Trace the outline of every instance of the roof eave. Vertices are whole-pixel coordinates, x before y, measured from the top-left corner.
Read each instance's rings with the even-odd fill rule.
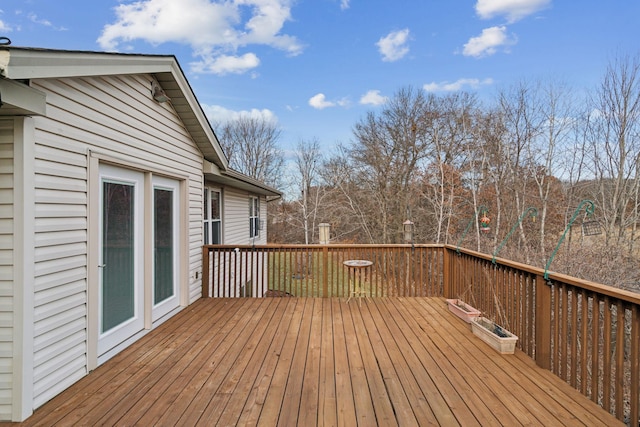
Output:
[[[171,99],[171,104],[202,153],[205,159],[214,163],[223,170],[228,169],[228,161],[222,150],[218,140],[204,112],[174,55],[151,55],[59,50],[13,47],[1,48],[2,52],[9,51],[9,58],[3,70],[4,77],[14,80],[24,80],[54,78],[64,78],[112,75],[153,74],[165,92]]]
[[[45,93],[18,82],[13,81],[9,79],[0,78],[0,116],[23,116],[46,115],[46,97]]]
[[[241,189],[254,194],[263,195],[267,197],[278,198],[283,195],[280,191],[244,174],[231,169],[221,170],[209,162],[205,161],[203,167],[205,178],[207,181],[223,185],[231,186],[235,188]]]

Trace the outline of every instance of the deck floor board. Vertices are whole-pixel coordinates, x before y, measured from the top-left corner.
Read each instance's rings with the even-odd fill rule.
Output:
[[[540,369],[526,354],[500,355],[472,334],[469,326],[448,311],[443,298],[396,298],[331,299],[299,298],[231,299],[200,299],[44,405],[23,423],[1,424],[18,426],[145,425],[163,426],[184,425],[346,426],[491,425],[622,425],[615,418],[548,371]]]

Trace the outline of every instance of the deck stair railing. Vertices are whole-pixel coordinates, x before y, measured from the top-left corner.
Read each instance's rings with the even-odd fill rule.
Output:
[[[309,297],[349,297],[354,273],[343,264],[345,260],[363,259],[373,262],[361,276],[364,295],[368,297],[430,297],[461,298],[518,336],[518,348],[535,360],[538,366],[549,370],[621,420],[631,425],[638,425],[640,402],[640,294],[546,271],[539,268],[448,245],[290,245],[234,246],[216,245],[203,247],[203,281],[202,292],[204,297],[257,297],[269,295]]]

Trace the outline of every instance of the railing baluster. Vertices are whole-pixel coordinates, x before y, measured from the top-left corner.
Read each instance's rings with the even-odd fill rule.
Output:
[[[551,328],[552,339],[550,343],[549,342],[550,348],[551,361],[550,359],[551,371],[556,375],[558,375],[559,362],[557,350],[558,350],[559,334],[559,319],[558,315],[559,311],[559,305],[558,288],[556,284],[544,281],[549,286],[549,290],[551,297],[551,306],[550,310]],[[538,322],[536,325],[537,328],[544,319],[538,318]],[[539,276],[535,280],[540,281]],[[539,298],[542,299],[543,295]]]
[[[580,294],[581,302],[581,346],[580,350],[581,368],[580,382],[582,394],[587,395],[587,386],[588,382],[587,375],[587,368],[588,342],[588,298],[585,290],[581,290]]]
[[[640,421],[640,308],[638,305],[634,305],[631,311],[631,334],[630,353],[631,361],[630,365],[631,377],[630,404],[630,418],[633,422]]]
[[[600,366],[599,364],[601,347],[600,338],[600,299],[596,293],[592,293],[591,318],[592,318],[591,341],[591,400],[598,403],[599,390]]]
[[[570,383],[575,389],[577,386],[577,358],[578,332],[577,334],[578,326],[578,311],[577,307],[578,301],[578,297],[575,288],[571,288],[571,329],[570,333],[571,337],[571,372]]]
[[[605,296],[604,303],[604,316],[603,345],[604,343],[603,354],[604,359],[603,362],[604,373],[603,378],[604,379],[603,386],[603,405],[604,409],[610,412],[611,408],[611,391],[613,383],[612,380],[611,359],[612,351],[612,311],[611,309],[612,305],[608,296]]]
[[[616,345],[615,376],[616,380],[615,395],[615,415],[620,419],[620,414],[623,414],[624,402],[624,392],[623,388],[624,378],[624,362],[625,342],[624,338],[625,334],[625,309],[622,301],[617,301],[616,306]]]

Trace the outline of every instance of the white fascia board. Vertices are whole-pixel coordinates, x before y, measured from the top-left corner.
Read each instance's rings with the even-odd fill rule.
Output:
[[[74,77],[106,75],[156,73],[171,71],[172,65],[176,60],[174,56],[168,55],[144,55],[94,52],[12,48],[8,49],[10,57],[5,70],[5,77],[16,80],[23,79],[54,78]]]
[[[0,78],[0,99],[2,103],[25,112],[21,115],[46,115],[46,94],[40,91],[21,83],[6,79]]]

